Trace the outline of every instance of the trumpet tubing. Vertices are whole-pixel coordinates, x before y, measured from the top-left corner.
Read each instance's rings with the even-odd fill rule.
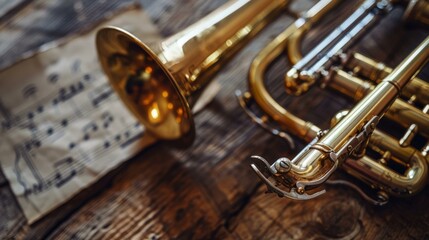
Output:
[[[302,56],[298,50],[299,42],[303,34],[308,31],[311,27],[331,10],[341,2],[340,0],[321,0],[306,13],[301,18],[297,20],[265,47],[255,58],[251,64],[249,72],[249,91],[252,97],[255,101],[266,113],[272,119],[279,122],[280,126],[287,127],[290,133],[303,139],[306,141],[310,141],[315,138],[320,130],[317,126],[310,122],[305,121],[291,114],[279,104],[271,97],[266,88],[264,82],[264,74],[272,61],[285,51],[283,46],[287,46],[287,50],[294,50],[288,54],[289,58],[298,61]]]
[[[310,143],[300,153],[291,160],[287,158],[280,158],[271,165],[263,157],[253,156],[251,167],[267,185],[269,190],[281,196],[296,199],[309,199],[324,193],[323,185],[338,167],[370,185],[377,192],[377,199],[371,201],[376,204],[385,204],[389,195],[402,196],[414,194],[424,187],[427,182],[429,159],[425,158],[429,150],[429,143],[420,151],[411,146],[412,138],[418,134],[429,139],[429,103],[428,84],[415,76],[429,58],[429,37],[424,40],[399,66],[393,69],[357,53],[346,53],[349,49],[385,15],[389,13],[398,1],[370,0],[363,1],[356,11],[307,54],[303,55],[297,49],[306,32],[330,10],[337,5],[338,1],[320,0],[303,18],[299,19],[265,47],[258,55],[252,63],[249,75],[249,92],[240,97],[240,104],[253,120],[276,135],[280,136],[289,141],[288,132]],[[299,96],[305,93],[315,84],[335,90],[357,101],[357,105],[349,111],[340,112],[333,120],[332,128],[324,131],[312,123],[299,118],[289,112],[270,96],[264,84],[264,74],[271,62],[283,52],[285,48],[288,52],[288,57],[293,66],[285,75],[285,85],[287,93]],[[375,128],[383,116],[395,121],[407,129],[403,138],[399,141]],[[424,24],[428,13],[426,1],[410,1],[406,11],[406,17]],[[278,123],[287,133],[269,126],[267,121],[257,117],[249,108],[252,98],[270,119]],[[405,171],[399,173],[385,165],[389,161],[394,161],[404,166]],[[366,149],[370,149],[380,155],[381,159],[374,159],[366,155]],[[411,105],[423,106],[423,111]],[[410,16],[411,11],[419,17]],[[405,100],[398,99],[400,93]],[[365,81],[360,77],[366,78],[370,81]]]
[[[113,88],[125,104],[151,134],[159,139],[168,140],[173,140],[181,138],[182,142],[189,143],[194,139],[194,124],[190,106],[197,100],[196,92],[205,86],[210,78],[225,62],[230,57],[258,32],[285,9],[289,0],[232,0],[191,26],[165,39],[151,49],[134,36],[124,30],[113,27],[104,28],[97,33],[96,40],[97,50],[100,62]]]

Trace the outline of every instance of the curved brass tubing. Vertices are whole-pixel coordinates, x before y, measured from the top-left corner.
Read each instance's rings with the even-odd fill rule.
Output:
[[[393,156],[397,156],[401,157],[401,161],[405,162],[407,166],[406,170],[403,174],[399,174],[382,164],[378,163],[375,159],[365,156],[357,160],[353,159],[349,159],[345,160],[341,167],[351,175],[367,183],[375,189],[382,190],[380,189],[387,190],[388,193],[394,196],[400,196],[398,197],[413,195],[422,189],[427,184],[428,168],[426,162],[426,160],[419,151],[412,147],[404,147],[400,146],[397,140],[388,135],[381,132],[382,131],[375,130],[369,141],[369,147],[375,149],[384,153],[388,152]]]
[[[287,49],[298,49],[299,44],[298,42],[306,31],[308,31],[313,24],[318,21],[330,10],[342,1],[337,0],[321,0],[307,12],[311,14],[308,14],[297,20],[271,42],[256,56],[251,65],[249,72],[249,89],[252,96],[256,102],[266,113],[270,117],[284,127],[288,127],[288,132],[305,140],[310,141],[316,137],[320,129],[313,124],[302,120],[290,113],[276,102],[270,95],[265,87],[263,80],[265,72],[271,62],[277,57],[284,52],[283,46],[291,46]],[[300,51],[293,51],[293,53],[287,55],[295,61],[301,58]]]
[[[113,27],[102,28],[96,35],[97,50],[100,62],[113,88],[127,107],[145,127],[147,132],[159,139],[166,140],[176,140],[177,145],[188,145],[194,140],[195,130],[191,107],[196,101],[199,95],[197,91],[205,87],[215,72],[265,26],[282,13],[287,7],[289,0],[231,0],[199,21],[179,32],[167,38],[150,48],[137,38],[124,30]]]
[[[381,159],[374,159],[368,156],[364,156],[358,159],[346,159],[341,166],[347,173],[365,182],[375,189],[382,190],[387,190],[390,195],[399,196],[404,196],[413,195],[425,187],[427,183],[429,171],[427,160],[418,150],[411,146],[402,146],[398,140],[379,130],[375,129],[370,138],[368,143],[368,147],[382,156]],[[390,159],[406,166],[404,173],[399,174],[385,166]],[[337,114],[331,121],[331,126],[335,126],[339,121],[347,115],[349,111],[345,110]],[[387,200],[387,197],[381,191],[377,197],[381,200]]]
[[[376,84],[380,83],[382,79],[392,72],[392,69],[380,62],[377,62],[359,53],[353,53],[344,60],[344,68],[352,70],[356,73],[363,76],[374,83],[374,84],[360,79],[340,69],[334,69],[332,79],[325,86],[333,89],[351,98],[356,102],[360,100],[371,91],[373,90]],[[415,123],[419,127],[419,131],[424,137],[429,138],[429,118],[426,112],[421,110],[400,99],[396,99],[385,116],[406,128]],[[418,101],[424,106],[429,105],[429,84],[415,76],[404,88],[401,93],[402,96],[410,98],[410,101]],[[302,57],[300,44],[314,21],[310,24],[306,25],[294,31],[287,40],[287,43],[279,42],[282,44],[286,44],[287,54],[290,64],[296,64]],[[292,130],[291,133],[297,136],[301,137],[301,135],[297,134]],[[255,66],[255,72],[258,72],[257,66]],[[267,65],[273,60],[266,61]],[[310,127],[312,123],[307,122]],[[287,30],[281,34],[286,34]],[[265,55],[261,52],[261,56]],[[275,42],[272,47],[275,47]]]
[[[362,114],[369,116],[366,110],[355,111],[334,131],[324,132],[314,124],[298,118],[276,102],[269,94],[264,84],[264,74],[270,63],[288,48],[288,59],[294,64],[301,60],[300,42],[312,24],[318,20],[330,9],[336,5],[338,1],[321,1],[309,11],[311,17],[297,20],[264,48],[256,57],[252,63],[249,73],[249,83],[250,95],[243,95],[247,98],[253,98],[259,107],[272,119],[280,124],[283,129],[307,142],[311,142],[301,153],[292,160],[280,158],[272,166],[263,158],[254,156],[251,166],[272,192],[295,199],[307,199],[315,197],[325,192],[316,190],[332,173],[339,165],[358,178],[368,183],[376,189],[385,191],[394,196],[403,196],[413,194],[425,186],[427,181],[428,169],[426,161],[422,153],[412,147],[400,145],[397,141],[372,127],[379,122],[379,117],[358,117]],[[330,146],[343,146],[347,139],[356,140],[351,138],[366,123],[366,132],[354,137],[364,139],[365,134],[373,134],[369,141],[368,147],[397,155],[408,167],[404,174],[399,174],[383,165],[376,163],[368,157],[362,155],[356,159],[356,153],[354,158],[342,159],[345,155],[340,156],[339,153],[348,150]],[[427,48],[420,47],[421,54],[415,54],[407,59],[400,68],[395,69],[394,74],[388,74],[390,79],[405,79],[409,76],[413,76],[409,69],[416,70],[423,64],[427,54]],[[386,89],[391,83],[384,83],[385,87],[378,87],[378,93],[371,92],[375,87],[367,82],[355,84],[354,92],[350,91],[342,92],[352,97],[356,97],[356,91],[366,90],[359,95],[360,100],[367,94],[373,96],[382,92],[384,96],[388,96],[393,102],[396,97],[392,90],[398,87],[403,87],[405,83],[392,83],[396,86],[391,88],[392,93],[387,93]],[[404,116],[409,118],[409,123],[415,123],[416,117],[422,129],[428,129],[429,118],[423,112],[411,110],[414,114],[400,115],[401,121]],[[408,84],[405,93],[416,93],[419,86],[428,86],[417,79]],[[360,144],[354,147],[352,152],[365,152]],[[338,90],[335,80],[331,80],[326,85]],[[386,198],[384,193],[379,193],[380,200],[375,203],[384,203]],[[361,104],[368,106],[378,104],[377,101],[367,101]],[[340,159],[334,161],[329,157],[329,152],[338,153],[335,157]],[[345,86],[349,86],[354,77],[342,82]],[[395,108],[387,115],[395,119]],[[398,100],[393,104],[403,107],[402,102]],[[390,105],[388,100],[384,100],[382,104]],[[388,143],[382,143],[376,139],[383,139]],[[356,122],[356,118],[363,119],[360,123]],[[382,107],[376,107],[377,111],[381,111]],[[427,130],[423,130],[423,135],[427,135]],[[327,143],[319,143],[321,139]],[[248,108],[242,102],[243,108]],[[384,67],[383,71],[390,71]],[[408,122],[402,124],[407,127]],[[427,39],[424,44],[429,44]],[[420,97],[424,101],[426,97]],[[407,111],[410,106],[406,106]]]

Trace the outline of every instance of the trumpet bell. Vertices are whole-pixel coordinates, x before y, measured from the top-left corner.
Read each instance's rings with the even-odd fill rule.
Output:
[[[113,88],[130,110],[146,128],[145,132],[161,140],[178,140],[173,143],[179,146],[186,146],[192,143],[195,135],[195,130],[191,109],[216,72],[242,47],[267,25],[285,10],[290,0],[231,0],[197,22],[157,43],[152,49],[148,47],[133,35],[121,29],[112,27],[102,29],[97,33],[96,42],[100,62]]]
[[[187,100],[170,71],[165,66],[154,51],[133,35],[121,29],[113,27],[102,28],[97,34],[96,39],[97,49],[100,63],[112,86],[123,102],[128,107],[151,134],[160,139],[167,140],[173,140],[181,138],[181,142],[192,142],[195,135],[195,129],[190,107]]]

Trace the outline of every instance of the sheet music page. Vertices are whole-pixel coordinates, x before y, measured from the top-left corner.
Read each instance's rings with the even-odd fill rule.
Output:
[[[143,128],[118,99],[110,87],[98,64],[95,48],[95,30],[87,34],[75,38],[61,46],[50,49],[18,63],[0,73],[0,160],[1,166],[24,213],[30,224],[60,205],[106,173],[134,155],[144,147],[155,141],[143,132]],[[134,33],[146,42],[154,42],[160,39],[156,29],[142,10],[134,9],[122,13],[103,25],[120,26]]]

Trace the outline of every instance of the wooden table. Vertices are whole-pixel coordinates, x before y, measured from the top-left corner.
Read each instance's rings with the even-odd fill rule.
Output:
[[[251,122],[240,108],[234,94],[235,89],[247,90],[246,78],[250,62],[262,47],[294,20],[285,15],[266,29],[228,64],[222,70],[215,78],[222,84],[222,89],[213,101],[196,117],[197,139],[189,149],[177,149],[166,143],[159,143],[151,147],[109,174],[97,183],[34,225],[28,225],[4,177],[0,175],[0,239],[38,239],[51,238],[58,239],[192,239],[425,239],[429,239],[429,187],[415,197],[404,199],[393,198],[387,206],[375,207],[360,198],[358,194],[346,188],[329,188],[326,194],[316,199],[305,202],[279,198],[273,195],[264,194],[265,188],[249,167],[249,156],[255,154],[264,156],[271,160],[294,154],[283,141],[268,134]],[[35,4],[53,16],[73,10],[67,0],[53,7],[46,1],[25,1],[1,19],[3,29],[0,33],[0,40],[11,29],[21,34],[10,47],[1,50],[3,64],[14,61],[25,51],[32,49],[43,43],[69,34],[85,27],[85,23],[74,24],[73,14],[62,20],[64,24],[53,25],[29,22],[18,25],[13,24],[13,17],[19,18],[23,11],[30,11],[27,4]],[[401,11],[395,11],[393,15],[362,41],[357,48],[370,56],[394,66],[429,33],[419,28],[406,29],[400,22]],[[284,97],[281,79],[287,64],[284,57],[274,63],[268,74],[270,88],[274,96],[291,109],[326,128],[333,113],[345,107],[350,107],[350,103],[329,93],[314,88],[307,97]],[[143,5],[164,36],[174,33],[194,22],[222,4],[225,0],[214,1],[194,0],[169,1],[165,0],[141,0]],[[311,32],[303,47],[306,52],[320,38],[325,26]],[[123,1],[120,5],[107,0],[111,5],[93,9],[94,21],[110,8],[117,8],[132,1]],[[294,9],[306,9],[316,1],[306,0],[294,5]],[[427,66],[422,77],[429,80],[429,70]],[[328,22],[331,26],[337,15],[331,15]],[[83,5],[92,3],[88,0]]]

